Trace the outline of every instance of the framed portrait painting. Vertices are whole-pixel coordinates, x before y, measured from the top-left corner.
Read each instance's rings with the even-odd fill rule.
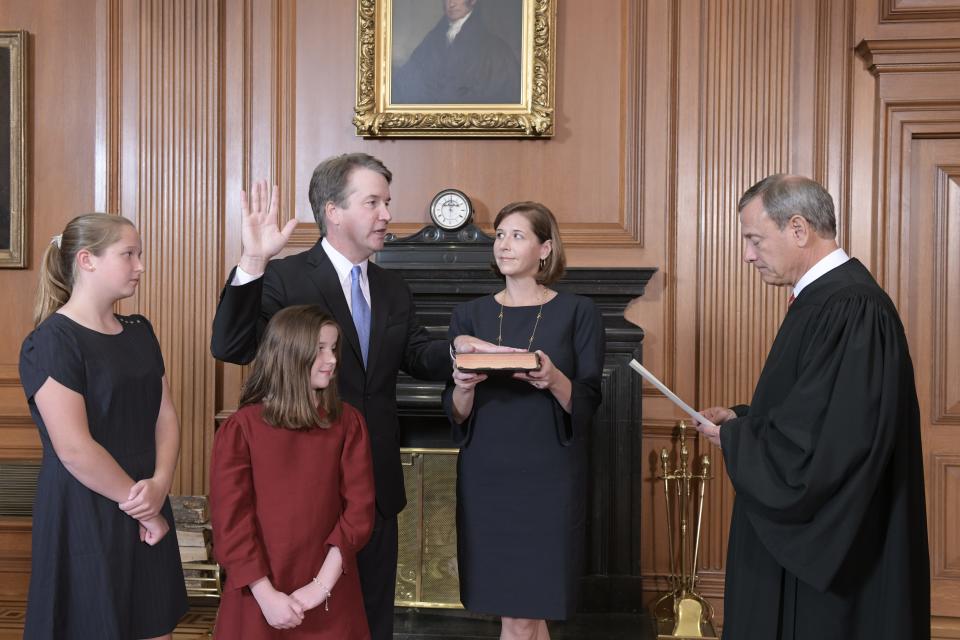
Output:
[[[354,123],[358,135],[369,137],[409,136],[426,137],[548,137],[553,134],[556,19],[556,0],[358,0],[357,41],[357,98]]]
[[[26,33],[21,31],[11,32],[0,32],[0,268],[22,268],[26,266],[25,245],[26,164],[25,149],[25,69]]]

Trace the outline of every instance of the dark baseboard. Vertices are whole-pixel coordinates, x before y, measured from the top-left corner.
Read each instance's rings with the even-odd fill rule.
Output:
[[[580,600],[579,611],[586,613],[639,613],[645,611],[646,599],[650,594],[645,595],[643,589],[643,580],[641,576],[587,576],[580,579]]]

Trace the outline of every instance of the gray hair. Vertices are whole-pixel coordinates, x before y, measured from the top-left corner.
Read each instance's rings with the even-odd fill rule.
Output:
[[[392,180],[392,173],[380,160],[366,153],[351,153],[332,157],[325,160],[316,167],[312,175],[309,187],[309,197],[315,220],[322,236],[326,236],[325,209],[327,203],[333,202],[337,207],[345,208],[350,194],[348,190],[350,176],[355,169],[366,168],[382,175],[389,184]]]
[[[827,191],[818,183],[806,177],[783,174],[773,174],[751,186],[741,197],[738,203],[738,214],[755,198],[761,197],[764,210],[782,231],[792,215],[802,216],[820,236],[826,238],[836,238],[836,222],[833,199]]]

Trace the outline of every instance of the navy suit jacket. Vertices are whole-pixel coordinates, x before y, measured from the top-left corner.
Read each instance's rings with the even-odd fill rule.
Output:
[[[368,268],[371,303],[371,331],[367,368],[363,365],[357,333],[337,273],[321,245],[318,241],[309,251],[270,261],[262,278],[240,286],[232,286],[233,270],[222,291],[213,323],[211,351],[217,359],[238,364],[248,364],[253,358],[268,321],[279,310],[291,305],[314,304],[323,306],[341,326],[341,360],[338,364],[337,380],[341,398],[358,409],[365,418],[370,436],[378,509],[385,518],[395,516],[406,504],[400,455],[396,395],[397,376],[400,369],[417,378],[442,381],[449,378],[451,371],[448,340],[433,340],[417,321],[411,290],[401,277],[370,262]]]

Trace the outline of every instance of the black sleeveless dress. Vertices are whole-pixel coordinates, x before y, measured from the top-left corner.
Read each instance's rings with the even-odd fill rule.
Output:
[[[40,432],[43,454],[33,512],[32,565],[24,639],[122,640],[153,637],[171,632],[188,607],[170,504],[166,501],[162,510],[172,530],[153,548],[139,540],[138,523],[120,510],[117,503],[88,489],[69,473],[55,453],[33,396],[49,377],[84,397],[90,434],[135,481],[153,476],[156,461],[155,430],[161,399],[164,368],[159,345],[148,320],[141,316],[117,316],[124,331],[115,335],[103,334],[84,327],[56,312],[37,327],[23,342],[20,357],[20,376],[34,421]]]

